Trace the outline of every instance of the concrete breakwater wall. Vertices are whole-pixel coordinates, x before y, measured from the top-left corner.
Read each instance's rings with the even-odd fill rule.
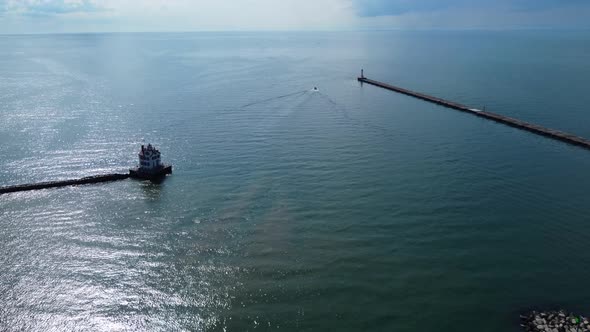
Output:
[[[580,137],[567,133],[529,123],[513,118],[494,113],[473,108],[457,103],[406,89],[377,81],[361,76],[358,81],[379,87],[388,90],[414,97],[426,101],[467,113],[516,128],[534,133],[543,136],[588,149],[590,149],[590,141]]]
[[[10,186],[0,187],[0,194],[12,193],[15,192],[35,190],[50,188],[61,187],[76,185],[81,185],[115,181],[126,179],[131,176],[128,174],[120,174],[116,173],[114,174],[109,174],[86,177],[78,179],[45,182],[28,184]]]

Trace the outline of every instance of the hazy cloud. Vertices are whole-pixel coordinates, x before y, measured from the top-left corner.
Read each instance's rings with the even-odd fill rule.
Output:
[[[586,0],[353,0],[353,5],[358,15],[362,17],[393,16],[411,13],[419,13],[439,11],[446,11],[470,9],[475,10],[502,9],[506,11],[534,11],[563,8],[575,6],[590,6],[590,1]]]
[[[396,28],[448,28],[573,27],[590,27],[590,0],[0,0],[0,33],[39,32],[142,31],[248,30],[298,30]]]
[[[355,26],[354,22],[356,16],[352,7],[352,0],[193,0],[20,0],[0,1],[0,6],[4,5],[4,19],[0,18],[0,33],[31,32],[51,30],[60,32],[71,31],[163,31],[226,30],[297,30],[348,29]]]
[[[433,11],[447,8],[454,5],[453,2],[457,2],[461,0],[449,1],[425,0],[354,0],[353,3],[355,9],[359,15],[364,17],[377,16],[381,16],[400,15],[413,12]]]
[[[83,12],[94,12],[102,10],[104,9],[95,2],[91,0],[0,0],[0,12],[13,15],[53,15]]]

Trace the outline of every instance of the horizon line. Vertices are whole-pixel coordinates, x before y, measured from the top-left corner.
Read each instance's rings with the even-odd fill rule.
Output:
[[[365,28],[343,29],[262,29],[218,30],[214,29],[190,30],[138,30],[116,31],[91,31],[33,32],[11,33],[4,33],[0,32],[0,36],[45,35],[107,34],[135,34],[176,33],[180,34],[189,33],[275,33],[298,32],[314,33],[321,32],[323,33],[330,32],[336,33],[341,32],[377,32],[400,31],[493,31],[497,32],[506,31],[585,31],[590,30],[590,27],[499,27],[495,28],[489,27],[459,28]]]

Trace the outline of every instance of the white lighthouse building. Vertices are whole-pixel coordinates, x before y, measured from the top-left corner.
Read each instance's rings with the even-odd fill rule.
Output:
[[[164,165],[161,161],[161,155],[160,151],[150,144],[146,146],[142,144],[141,149],[138,155],[139,159],[139,166],[134,169],[130,169],[130,174],[132,177],[145,178],[152,178],[172,173],[172,165]]]
[[[151,172],[159,168],[161,163],[161,154],[159,150],[155,148],[149,143],[146,148],[144,145],[141,146],[141,150],[139,154],[140,170],[147,172]]]

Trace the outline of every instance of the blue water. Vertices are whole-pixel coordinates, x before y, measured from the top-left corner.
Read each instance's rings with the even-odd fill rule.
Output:
[[[129,180],[112,183],[0,195],[0,331],[220,331],[273,330],[298,331],[518,331],[518,312],[532,308],[564,308],[590,315],[590,293],[585,287],[590,277],[590,184],[588,151],[357,82],[361,67],[368,77],[590,138],[590,33],[581,31],[436,32],[103,34],[0,36],[0,186],[124,171],[135,164],[141,142],[154,142],[175,170],[162,184]]]

